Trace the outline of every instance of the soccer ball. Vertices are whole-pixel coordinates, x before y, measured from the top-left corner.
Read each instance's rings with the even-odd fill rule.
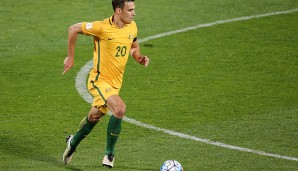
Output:
[[[168,160],[164,162],[160,169],[160,171],[183,171],[183,167],[182,166],[178,161],[174,160]]]

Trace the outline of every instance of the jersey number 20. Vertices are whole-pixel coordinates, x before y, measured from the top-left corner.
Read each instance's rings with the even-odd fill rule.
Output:
[[[117,49],[117,52],[115,56],[116,57],[124,57],[126,54],[127,49],[126,46],[120,47],[122,46],[117,46],[116,51]]]

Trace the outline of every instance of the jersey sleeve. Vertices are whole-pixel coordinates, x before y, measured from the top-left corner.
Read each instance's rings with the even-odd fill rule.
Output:
[[[100,36],[102,32],[101,21],[95,21],[93,22],[83,22],[82,25],[82,30],[85,35],[89,35],[93,36],[100,37]]]
[[[137,39],[138,29],[136,24],[133,20],[133,24],[135,28],[135,33],[133,41],[134,43]]]

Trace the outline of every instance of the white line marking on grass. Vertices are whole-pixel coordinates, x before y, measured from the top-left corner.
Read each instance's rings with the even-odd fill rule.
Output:
[[[167,134],[175,136],[182,138],[189,139],[196,141],[221,147],[235,150],[239,151],[248,152],[260,155],[273,157],[283,159],[289,160],[298,161],[298,158],[280,155],[278,154],[268,153],[263,151],[255,150],[247,148],[231,145],[206,139],[201,138],[194,136],[189,135],[181,133],[166,129],[162,128],[160,128],[147,124],[141,122],[133,119],[129,118],[126,117],[124,120],[130,123],[153,130],[166,133]]]
[[[296,12],[298,11],[298,7],[297,9],[294,9],[286,11],[273,12],[269,13],[256,15],[252,16],[247,16],[236,18],[224,20],[221,20],[209,23],[196,25],[196,26],[189,27],[178,30],[171,31],[159,34],[142,39],[142,42],[167,36],[183,32],[188,32],[186,31],[194,30],[199,28],[210,27],[216,25],[238,21],[250,20],[251,19],[259,18],[276,15],[285,14]]]
[[[145,128],[150,129],[161,132],[171,135],[200,142],[213,145],[220,147],[226,148],[239,151],[252,153],[260,155],[278,158],[287,160],[298,161],[298,158],[280,155],[278,154],[269,153],[262,151],[236,146],[210,140],[197,137],[162,128],[160,128],[147,124],[141,122],[127,117],[123,119],[128,122]],[[221,24],[233,22],[237,21],[241,21],[264,17],[290,13],[297,12],[298,9],[291,9],[293,10],[282,11],[263,14],[250,16],[241,17],[232,19],[222,20],[204,24],[200,24],[195,26],[189,27],[182,29],[163,33],[152,36],[145,38],[139,40],[140,43],[159,38],[179,33],[206,27],[209,27]],[[92,104],[93,98],[89,93],[86,86],[86,79],[89,72],[93,65],[93,61],[90,60],[82,67],[78,74],[76,78],[76,88],[78,92],[85,101]]]

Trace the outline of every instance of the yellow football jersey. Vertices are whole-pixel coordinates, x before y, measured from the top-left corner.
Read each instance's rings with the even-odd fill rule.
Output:
[[[134,21],[130,24],[125,25],[124,27],[120,29],[113,24],[113,16],[102,21],[89,22],[82,22],[82,28],[84,35],[90,35],[94,37],[94,46],[93,63],[93,67],[90,73],[89,80],[96,81],[104,81],[108,83],[112,86],[116,88],[120,88],[121,87],[126,64],[127,62],[133,40],[137,37],[137,27]]]

